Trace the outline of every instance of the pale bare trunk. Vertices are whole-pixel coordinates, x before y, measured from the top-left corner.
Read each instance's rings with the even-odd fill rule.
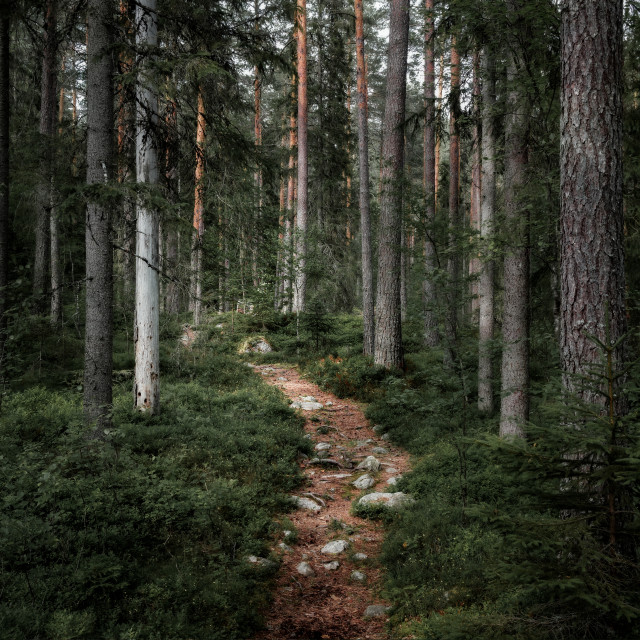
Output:
[[[479,351],[478,374],[478,410],[484,413],[492,413],[494,409],[493,394],[491,344],[494,334],[494,264],[491,253],[496,186],[495,143],[494,110],[495,106],[495,64],[492,52],[485,48],[483,55],[482,126],[482,175],[480,229],[481,245],[480,276],[478,288],[479,302]]]
[[[158,212],[152,208],[147,199],[142,194],[137,201],[136,258],[136,316],[134,337],[135,345],[135,368],[134,405],[137,409],[154,414],[159,413],[159,219]],[[136,176],[138,184],[154,186],[158,181],[158,171],[157,152],[152,137],[152,127],[157,121],[158,103],[156,91],[151,85],[152,79],[148,73],[149,65],[144,63],[139,65],[137,85],[137,99],[138,109],[136,125]],[[157,46],[157,27],[156,0],[139,0],[136,10],[136,42],[138,47],[152,49]]]
[[[471,185],[470,202],[470,228],[473,235],[472,251],[469,260],[469,274],[471,286],[471,310],[472,320],[476,319],[479,311],[478,288],[478,278],[480,271],[480,266],[477,248],[477,240],[480,230],[480,220],[482,176],[481,172],[482,152],[481,90],[480,75],[480,52],[476,50],[473,57],[473,102],[472,107],[473,113],[472,150]]]

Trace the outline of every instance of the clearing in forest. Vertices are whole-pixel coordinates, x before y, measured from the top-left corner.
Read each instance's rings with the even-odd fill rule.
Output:
[[[381,574],[378,559],[384,534],[382,522],[357,517],[352,514],[352,504],[366,491],[353,485],[356,480],[373,492],[393,492],[394,479],[407,471],[409,464],[408,454],[381,438],[368,423],[359,404],[338,398],[303,379],[294,368],[264,365],[251,365],[268,383],[280,388],[293,402],[302,404],[301,412],[305,418],[305,429],[314,446],[314,457],[301,461],[307,483],[297,492],[300,508],[288,515],[294,527],[278,541],[277,551],[282,554],[282,565],[277,582],[273,603],[266,620],[266,630],[258,636],[259,640],[380,640],[388,637],[385,631],[387,603],[380,598]],[[380,466],[378,470],[358,470],[357,466],[370,456],[375,457]]]

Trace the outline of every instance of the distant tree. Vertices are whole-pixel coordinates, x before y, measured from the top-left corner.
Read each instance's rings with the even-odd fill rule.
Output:
[[[370,203],[369,168],[368,103],[364,41],[363,0],[355,0],[357,77],[358,136],[359,180],[360,186],[359,197],[361,236],[363,335],[363,351],[365,355],[373,355],[375,342],[373,275]]]
[[[9,5],[4,5],[0,10],[0,369],[4,358],[4,332],[6,305],[6,287],[8,283],[9,233],[9,168],[10,159],[9,152],[10,147],[9,132],[10,110],[10,76],[9,72],[10,44],[10,22]]]
[[[89,0],[88,8],[87,89],[87,185],[91,188],[86,213],[85,242],[86,252],[86,313],[84,379],[84,419],[89,426],[95,424],[93,435],[100,438],[111,423],[112,385],[113,307],[112,209],[97,186],[106,184],[112,176],[113,92],[113,69],[112,60],[114,4],[107,0]]]
[[[375,362],[389,368],[403,366],[403,359],[400,294],[401,270],[402,183],[404,160],[404,129],[410,4],[408,0],[390,0],[390,22],[386,96],[383,129],[379,234],[379,249],[376,312]]]
[[[135,325],[134,337],[135,345],[134,405],[137,409],[154,414],[159,412],[159,218],[157,210],[149,203],[149,193],[142,190],[137,199]],[[157,45],[157,25],[156,0],[140,0],[136,8],[136,43],[140,57],[138,61],[136,136],[136,180],[143,189],[158,184],[158,171],[157,152],[153,139],[152,127],[157,123],[158,101],[149,59]]]

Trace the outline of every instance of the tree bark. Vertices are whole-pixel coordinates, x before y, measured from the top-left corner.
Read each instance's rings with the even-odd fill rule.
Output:
[[[293,262],[294,256],[293,243],[294,241],[293,226],[295,198],[295,184],[296,178],[294,174],[295,164],[294,150],[296,145],[296,118],[293,112],[290,116],[289,139],[289,170],[287,190],[287,201],[285,218],[284,239],[283,253],[284,257],[283,302],[283,312],[288,313],[293,310],[293,294],[294,282]],[[295,95],[295,77],[292,75],[292,102]]]
[[[45,22],[44,48],[42,68],[40,121],[39,129],[41,137],[40,158],[40,182],[38,190],[38,200],[35,233],[35,253],[33,277],[33,291],[35,307],[40,313],[45,309],[49,252],[49,234],[51,207],[51,195],[53,168],[53,139],[55,135],[56,95],[57,72],[56,59],[58,46],[57,33],[57,0],[47,0]]]
[[[372,247],[370,202],[368,139],[368,102],[364,42],[363,0],[355,0],[356,34],[358,128],[359,186],[360,223],[361,227],[362,281],[363,337],[363,353],[370,356],[374,354],[375,337]]]
[[[449,210],[449,253],[447,267],[449,282],[449,309],[447,327],[448,350],[452,355],[455,348],[457,337],[458,313],[462,267],[462,260],[457,242],[462,222],[460,214],[459,192],[460,188],[459,174],[460,170],[460,142],[458,118],[460,109],[460,58],[455,36],[453,36],[451,47],[451,82],[449,131],[450,135]]]
[[[157,414],[159,410],[159,281],[158,274],[159,262],[159,212],[152,210],[144,193],[138,196],[137,205],[136,249],[136,321],[134,334],[135,358],[134,407],[142,411]],[[139,60],[137,86],[136,151],[136,178],[139,185],[156,185],[158,181],[157,151],[152,138],[152,128],[157,123],[158,103],[156,91],[151,85],[152,79],[148,71],[149,63]],[[136,46],[150,56],[157,45],[157,27],[156,0],[139,0],[136,9]]]
[[[383,126],[379,240],[379,252],[375,318],[376,330],[374,359],[376,363],[389,368],[403,366],[402,334],[400,307],[402,199],[402,177],[404,161],[404,130],[409,19],[409,0],[390,0],[391,10],[385,113]]]
[[[473,122],[472,137],[472,155],[470,203],[470,228],[473,235],[472,250],[469,261],[469,274],[471,286],[471,306],[472,320],[474,320],[479,309],[478,290],[478,278],[480,267],[477,249],[477,239],[480,229],[481,189],[482,135],[481,106],[480,57],[479,50],[475,49],[473,59],[473,84],[472,107]]]
[[[484,413],[493,413],[494,408],[493,395],[491,344],[494,334],[494,264],[490,246],[493,235],[493,224],[496,192],[495,137],[494,112],[495,106],[495,61],[492,52],[487,48],[482,55],[483,76],[482,99],[482,136],[480,236],[481,242],[480,276],[478,285],[479,307],[479,350],[478,373],[478,410]]]
[[[305,311],[307,282],[306,263],[308,208],[308,109],[307,86],[307,37],[306,14],[306,0],[297,0],[297,11],[296,15],[297,27],[296,31],[297,49],[298,101],[298,194],[295,239],[295,270],[294,311],[297,313]]]
[[[9,66],[10,34],[10,19],[8,9],[0,9],[0,375],[4,370],[4,353],[7,300],[6,287],[8,283],[9,219],[9,185],[10,151],[9,136],[10,110],[10,70]]]
[[[528,159],[526,127],[528,123],[527,107],[523,103],[516,86],[518,71],[514,53],[509,51],[507,66],[507,81],[510,87],[507,104],[508,111],[505,124],[505,171],[504,178],[505,228],[509,230],[510,241],[504,258],[503,331],[503,345],[501,374],[502,395],[500,419],[500,437],[522,437],[529,412],[529,218],[528,208],[521,206],[520,198]]]
[[[206,131],[206,125],[203,96],[200,88],[198,95],[198,106],[196,140],[195,194],[194,199],[193,234],[191,263],[190,309],[193,313],[193,321],[196,325],[200,323],[202,290],[201,278],[202,260],[202,240],[204,232],[204,196],[203,189],[204,165],[205,159],[204,150]]]
[[[111,232],[111,206],[105,206],[101,197],[95,197],[87,204],[85,237],[86,255],[86,316],[84,384],[84,418],[87,426],[93,425],[92,437],[102,438],[111,421],[112,390],[113,296],[113,254]],[[112,3],[104,0],[88,0],[87,98],[87,185],[98,185],[106,183],[111,178],[113,114],[113,71],[110,47],[113,43],[110,25],[112,20]]]
[[[605,406],[609,394],[600,395],[594,386],[585,385],[579,376],[588,376],[594,366],[604,361],[605,354],[588,336],[593,336],[606,345],[612,345],[625,334],[627,327],[625,303],[622,143],[622,43],[623,0],[565,0],[562,15],[561,219],[561,266],[560,346],[565,387],[588,402]],[[624,361],[624,347],[621,343],[613,352],[613,375],[617,374]],[[625,410],[624,401],[616,388],[618,406],[608,408],[621,413]]]
[[[435,26],[434,21],[434,0],[425,0],[426,17],[425,22],[425,68],[424,83],[425,109],[426,119],[424,137],[424,174],[425,196],[425,225],[426,229],[424,263],[425,272],[422,289],[423,307],[423,326],[425,346],[433,348],[439,345],[439,339],[437,312],[437,298],[436,287],[433,277],[434,272],[437,267],[437,254],[435,240],[436,188],[436,160],[435,147],[436,143],[435,110],[435,66],[434,43]]]

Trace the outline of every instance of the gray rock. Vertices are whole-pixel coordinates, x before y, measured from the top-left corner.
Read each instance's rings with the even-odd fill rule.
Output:
[[[399,470],[393,467],[388,467],[385,471],[391,474],[397,474]]]
[[[360,470],[367,470],[375,472],[379,471],[381,465],[379,461],[373,456],[369,456],[362,461],[356,468]]]
[[[224,328],[223,327],[223,324],[221,323],[215,325],[215,328],[220,329]]]
[[[340,540],[335,540],[328,543],[321,549],[321,553],[328,554],[338,554],[344,552],[351,544],[346,540],[342,540],[338,539]]]
[[[323,566],[326,570],[336,570],[338,569],[340,565],[338,561],[331,561],[333,562],[324,563]]]
[[[389,441],[390,439],[390,434],[388,433],[386,433],[382,435],[381,438],[383,441]]]
[[[376,480],[370,475],[367,474],[360,477],[351,484],[358,489],[363,490],[368,489],[372,487],[376,484]]]
[[[373,426],[373,430],[375,433],[379,433],[383,432],[384,428],[382,425],[377,424]]]
[[[321,403],[308,401],[294,401],[290,406],[295,409],[301,409],[305,411],[311,411],[321,409],[324,407]]]
[[[396,485],[398,481],[400,478],[399,476],[395,476],[387,479],[386,484],[391,486]]]
[[[332,444],[325,442],[320,442],[314,447],[316,451],[327,451],[331,448]]]
[[[329,401],[327,402],[326,402],[325,406],[329,406],[329,407],[333,406],[333,402]]]
[[[292,547],[283,542],[282,542],[278,544],[278,548],[283,551],[285,552],[289,552],[293,551]]]
[[[344,474],[337,474],[325,475],[324,478],[329,479],[329,478],[336,479],[341,479],[350,477],[353,474],[346,473],[342,473]]]
[[[301,396],[300,399],[304,402],[317,402],[317,399],[313,396]]]
[[[313,500],[305,497],[295,496],[291,496],[294,503],[300,508],[312,511],[317,512],[321,510],[321,506]]]
[[[283,533],[284,537],[287,538],[293,535],[293,531],[289,530],[284,530]]]
[[[388,450],[386,448],[382,447],[375,447],[372,449],[372,453],[378,455],[383,455],[388,454]]]
[[[271,346],[265,339],[261,339],[253,343],[248,347],[246,352],[250,352],[269,353],[273,351]]]
[[[412,497],[401,492],[391,493],[377,492],[375,493],[368,494],[359,499],[358,504],[362,506],[369,505],[382,505],[392,509],[396,508],[400,508],[414,503],[415,501]]]
[[[366,576],[363,572],[356,570],[355,570],[351,572],[350,576],[352,580],[360,582],[365,582],[366,580]]]
[[[289,380],[285,377],[278,377],[278,381],[282,381],[285,382]]]
[[[378,617],[385,616],[391,607],[383,605],[371,605],[366,608],[364,615],[366,617]]]
[[[353,558],[355,559],[353,560],[362,561],[367,560],[368,558],[367,554],[359,552],[359,553],[354,554]]]
[[[315,575],[314,571],[310,564],[306,562],[302,562],[297,565],[296,569],[299,574],[306,577],[311,577]]]
[[[269,567],[274,566],[275,563],[270,560],[266,558],[258,557],[254,555],[250,555],[245,559],[250,563],[255,564],[259,566],[265,567]]]

